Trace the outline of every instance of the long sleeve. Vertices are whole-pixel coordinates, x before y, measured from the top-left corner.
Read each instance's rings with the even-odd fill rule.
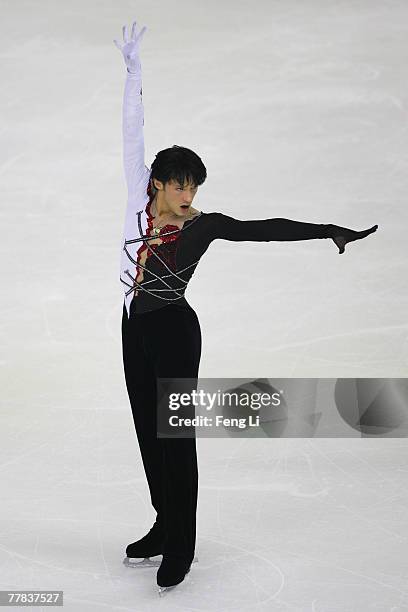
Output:
[[[273,218],[257,220],[239,220],[220,213],[214,213],[215,217],[214,239],[219,238],[234,241],[286,241],[305,240],[317,238],[326,238],[330,237],[332,225],[308,223],[296,221],[283,218]]]
[[[146,174],[151,171],[145,166],[144,157],[144,111],[142,99],[142,81],[141,72],[136,74],[131,73],[127,70],[123,101],[122,129],[123,141],[123,162],[125,175],[128,191],[128,205],[137,210],[141,209],[144,203],[146,194]]]

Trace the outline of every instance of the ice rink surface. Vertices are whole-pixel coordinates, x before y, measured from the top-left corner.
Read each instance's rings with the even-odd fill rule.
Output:
[[[408,368],[407,179],[408,4],[404,0],[206,1],[165,2],[1,0],[0,194],[1,198],[1,422],[0,589],[64,590],[64,609],[70,612],[130,611],[397,612],[408,611],[408,446],[404,438],[383,437],[198,440],[200,480],[196,553],[199,559],[182,585],[160,600],[156,592],[154,568],[139,570],[122,566],[126,546],[146,532],[154,520],[123,377],[120,330],[123,298],[119,267],[126,194],[121,155],[121,108],[126,67],[113,41],[134,20],[148,28],[141,44],[146,162],[150,166],[157,151],[178,143],[197,151],[207,167],[208,179],[199,189],[193,205],[204,212],[219,211],[240,219],[286,218],[317,223],[332,223],[360,230],[378,223],[377,233],[349,245],[340,257],[332,240],[268,243],[215,241],[201,261],[185,295],[200,317],[203,339],[200,377],[406,377]]]

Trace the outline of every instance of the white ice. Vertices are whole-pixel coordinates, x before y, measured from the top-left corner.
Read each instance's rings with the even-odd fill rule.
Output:
[[[0,589],[63,589],[66,612],[149,611],[320,612],[399,612],[408,610],[407,445],[403,438],[358,438],[200,439],[198,443],[200,482],[196,555],[200,558],[183,584],[159,601],[153,568],[137,571],[122,564],[126,545],[146,532],[154,520],[123,377],[120,330],[123,294],[118,272],[126,194],[121,155],[121,107],[125,75],[123,59],[113,43],[125,23],[148,27],[142,45],[146,162],[150,166],[157,151],[177,143],[195,149],[207,166],[208,176],[193,204],[202,211],[219,211],[241,219],[277,217],[363,229],[379,224],[377,233],[348,245],[341,257],[332,240],[258,243],[214,242],[202,259],[185,295],[202,322],[203,346],[200,377],[406,377],[408,367],[407,216],[407,108],[408,6],[405,0],[306,0],[131,2],[1,0],[0,51],[1,81],[0,165],[2,298],[1,303],[1,423]]]

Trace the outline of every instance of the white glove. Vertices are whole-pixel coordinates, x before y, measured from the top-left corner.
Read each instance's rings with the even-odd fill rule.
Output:
[[[136,36],[136,20],[132,26],[131,36],[129,41],[127,25],[122,27],[124,44],[120,44],[116,39],[113,42],[122,53],[128,70],[130,73],[137,74],[141,74],[141,66],[139,54],[139,44],[142,39],[144,32],[147,29],[145,25]]]

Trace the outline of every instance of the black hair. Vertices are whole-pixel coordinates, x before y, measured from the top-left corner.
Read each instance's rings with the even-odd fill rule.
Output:
[[[172,147],[159,151],[156,155],[151,167],[150,177],[148,189],[149,196],[154,195],[157,191],[153,184],[153,177],[164,184],[172,180],[177,181],[180,185],[184,186],[185,182],[190,182],[195,186],[201,185],[206,180],[207,172],[205,167],[201,159],[195,152],[188,148],[174,144]]]

